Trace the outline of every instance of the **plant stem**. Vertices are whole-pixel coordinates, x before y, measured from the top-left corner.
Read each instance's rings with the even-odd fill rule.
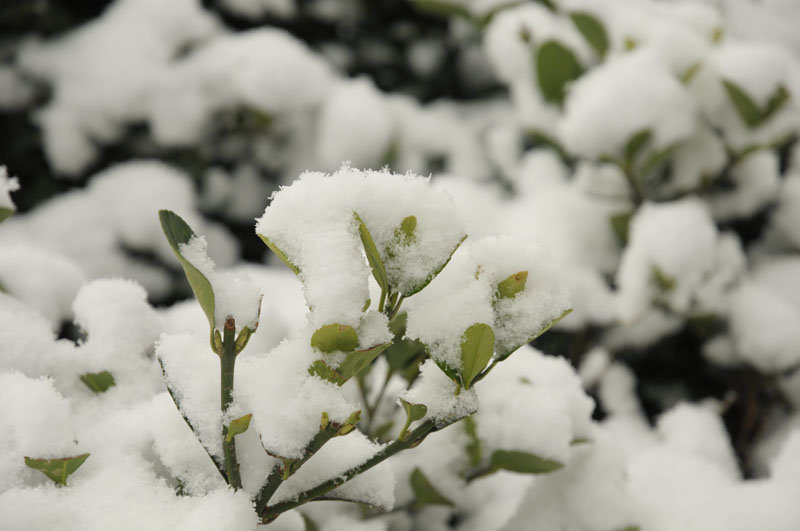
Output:
[[[637,207],[642,204],[645,198],[645,194],[641,183],[637,175],[633,171],[630,164],[622,164],[621,169],[625,178],[629,185],[633,194],[634,203]]]
[[[274,520],[282,513],[321,497],[362,473],[368,470],[401,451],[417,446],[430,432],[438,430],[432,420],[427,420],[414,429],[405,440],[397,440],[385,446],[372,457],[363,463],[298,495],[293,499],[281,502],[274,505],[265,507],[259,514],[264,524],[268,523]]]
[[[488,463],[479,465],[466,471],[463,476],[464,480],[468,483],[470,483],[475,480],[495,473],[498,470],[494,468],[489,464]]]
[[[223,351],[220,357],[221,377],[221,407],[223,418],[233,400],[234,374],[236,356],[235,341],[235,323],[233,318],[229,316],[226,320],[223,332]],[[223,420],[222,433],[222,441],[225,464],[229,485],[236,489],[241,489],[242,485],[236,453],[235,436],[227,440],[228,427]]]
[[[389,320],[393,319],[399,310],[402,303],[404,299],[404,295],[400,295],[400,296],[393,308],[390,311],[388,316]]]
[[[338,430],[341,426],[339,424],[331,423],[319,431],[309,443],[306,447],[302,458],[292,463],[290,466],[289,476],[294,473],[309,459],[331,439],[337,435]],[[271,497],[278,488],[284,479],[285,470],[286,464],[274,467],[258,494],[256,500],[256,509],[257,513],[261,512],[267,504]]]

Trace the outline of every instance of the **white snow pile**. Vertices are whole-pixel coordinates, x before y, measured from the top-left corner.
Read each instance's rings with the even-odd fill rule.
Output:
[[[284,188],[273,196],[271,204],[258,221],[256,232],[280,250],[298,271],[303,282],[307,302],[312,311],[310,319],[319,325],[334,322],[352,326],[357,325],[369,295],[369,266],[364,258],[358,218],[363,222],[383,262],[388,285],[396,292],[410,296],[422,288],[447,262],[465,235],[461,219],[450,199],[444,193],[434,194],[426,192],[428,180],[412,174],[401,175],[383,171],[363,171],[344,166],[332,175],[311,172],[303,174],[289,187]]]
[[[203,221],[199,214],[196,195],[188,175],[161,162],[149,160],[137,160],[116,165],[96,174],[85,191],[73,191],[54,198],[33,211],[16,215],[4,222],[0,235],[0,247],[4,258],[11,260],[21,247],[36,246],[46,248],[45,252],[63,255],[67,261],[74,262],[90,279],[105,276],[118,276],[134,278],[145,286],[152,295],[164,294],[172,289],[171,278],[165,268],[149,261],[132,258],[126,250],[154,254],[165,264],[171,264],[175,258],[158,222],[158,209],[168,208],[182,214],[192,226],[209,239],[213,259],[223,268],[232,264],[236,251],[227,230],[214,223]],[[46,267],[65,269],[54,262]],[[75,277],[74,273],[66,273],[64,278]],[[64,289],[73,283],[66,279]]]

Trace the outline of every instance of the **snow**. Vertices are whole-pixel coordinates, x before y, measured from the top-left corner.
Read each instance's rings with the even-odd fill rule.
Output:
[[[69,320],[72,315],[71,307],[72,301],[81,286],[85,281],[85,275],[75,262],[61,255],[39,247],[27,245],[0,245],[0,288],[37,310],[51,322],[51,329],[57,330],[63,321]]]
[[[384,163],[384,158],[389,151],[394,133],[394,122],[388,106],[383,97],[369,80],[360,78],[337,85],[321,107],[318,128],[318,147],[320,164],[323,169],[335,170],[345,161],[349,161],[356,167],[372,168],[377,169]]]
[[[631,222],[629,244],[623,253],[617,276],[620,308],[622,318],[629,321],[645,311],[654,299],[664,300],[676,312],[685,312],[689,309],[693,294],[713,265],[717,236],[717,231],[704,205],[696,199],[684,199],[673,203],[646,204],[641,207]],[[656,268],[675,285],[661,289],[655,280]]]
[[[362,464],[380,450],[380,446],[372,442],[365,436],[357,431],[344,436],[336,437],[330,441],[292,477],[281,485],[275,495],[272,503],[293,499],[299,494],[325,481],[342,476],[347,471]],[[380,464],[334,490],[328,495],[334,499],[352,500],[385,510],[391,510],[394,502],[394,476],[391,468]]]
[[[45,136],[45,149],[49,162],[60,172],[67,175],[76,175],[85,170],[97,156],[96,140],[102,143],[113,142],[122,132],[121,126],[126,122],[144,118],[156,82],[168,70],[172,57],[184,46],[207,38],[217,32],[217,22],[200,7],[198,0],[176,0],[166,9],[159,0],[122,0],[116,2],[94,21],[60,37],[44,42],[33,40],[23,49],[20,58],[21,68],[55,84],[55,97],[44,109],[40,117]]]
[[[648,130],[652,135],[652,145],[648,147],[648,152],[658,151],[687,138],[695,127],[695,106],[686,90],[663,66],[645,51],[641,51],[610,59],[577,80],[568,94],[565,105],[565,115],[560,127],[560,137],[565,145],[573,152],[584,157],[597,159],[603,156],[620,157],[630,139],[638,132]]]
[[[472,324],[481,323],[494,327],[494,314],[491,302],[493,295],[492,288],[486,280],[474,279],[475,269],[468,271],[465,267],[460,277],[461,281],[440,297],[417,307],[409,307],[406,337],[419,340],[426,346],[426,350],[433,360],[459,371],[461,365],[461,348],[462,335]]]
[[[158,531],[172,529],[183,531],[208,531],[223,528],[245,531],[256,531],[257,518],[246,493],[221,488],[204,496],[175,496],[173,489],[152,473],[147,462],[142,457],[133,455],[122,459],[91,477],[74,483],[65,489],[59,489],[53,485],[43,485],[36,488],[12,489],[0,495],[0,514],[4,514],[3,529],[38,529],[93,530],[108,526],[124,531],[132,531],[144,528]]]
[[[14,177],[9,177],[7,169],[5,166],[0,166],[0,208],[15,210],[17,210],[10,196],[10,193],[19,190],[19,180]]]
[[[411,404],[424,404],[427,408],[427,413],[423,420],[432,420],[441,427],[474,413],[478,408],[478,397],[474,388],[463,390],[456,394],[457,386],[432,361],[426,360],[420,368],[420,377],[408,391],[399,394],[399,398]],[[420,421],[416,421],[409,428],[413,430]]]
[[[498,298],[495,294],[494,305],[494,318],[495,348],[498,353],[505,354],[526,343],[570,308],[569,296],[561,280],[558,266],[552,259],[547,249],[539,242],[510,237],[495,237],[480,240],[469,247],[469,252],[476,265],[476,274],[496,290],[496,286],[505,279],[522,271],[527,272],[527,279],[524,290],[510,298]]]
[[[2,407],[2,422],[0,426],[0,445],[2,445],[2,466],[4,470],[1,491],[21,482],[27,475],[34,476],[25,466],[23,457],[42,458],[55,458],[70,457],[83,453],[74,440],[75,434],[71,416],[70,403],[57,392],[51,380],[44,378],[33,379],[16,372],[4,370],[0,375],[0,395]],[[18,399],[21,395],[25,397],[25,407],[20,409]]]
[[[214,319],[213,328],[219,330],[223,328],[228,318],[233,318],[236,330],[241,330],[246,327],[253,329],[257,328],[261,303],[262,293],[247,275],[228,272],[217,272],[215,263],[207,255],[207,242],[203,236],[194,235],[187,243],[179,244],[178,249],[180,255],[201,272],[206,279],[210,282],[214,298]]]
[[[27,146],[27,133],[7,138],[10,170],[0,169],[0,209],[11,208],[21,174],[20,211],[0,226],[0,529],[223,529],[255,531],[254,495],[282,459],[301,459],[324,419],[340,424],[361,416],[356,430],[334,438],[280,486],[270,503],[286,501],[365,462],[397,437],[405,420],[401,399],[428,407],[424,419],[443,429],[326,495],[372,507],[322,501],[287,513],[269,526],[287,531],[301,531],[308,516],[321,531],[561,529],[589,531],[797,530],[800,526],[798,468],[800,417],[788,409],[800,398],[800,178],[800,147],[784,144],[798,130],[800,73],[792,0],[605,0],[553,0],[553,5],[485,0],[452,0],[475,16],[473,21],[449,18],[425,28],[394,19],[383,36],[348,44],[375,12],[367,3],[281,0],[222,0],[216,10],[196,0],[115,0],[97,17],[61,33],[12,38],[0,70],[0,108],[39,127],[47,170],[34,177],[14,156],[17,142]],[[403,297],[407,339],[420,339],[428,352],[418,375],[395,369],[381,354],[368,372],[340,386],[308,372],[316,361],[338,368],[347,353],[323,353],[310,344],[315,330],[333,323],[354,327],[361,350],[393,338],[354,213],[370,233],[392,292]],[[217,328],[231,314],[240,326],[261,324],[238,361],[233,406],[219,411],[219,360],[209,345],[206,317],[194,299],[155,309],[147,301],[170,302],[187,285],[156,217],[163,207],[182,215],[199,235],[178,250],[213,282]],[[477,322],[493,327],[495,360],[522,346],[468,391],[455,384],[440,368],[460,370],[464,331]],[[536,53],[550,39],[572,51],[585,72],[566,86],[564,105],[546,101],[537,80]],[[528,475],[502,471],[471,480],[495,449],[528,452],[566,465],[551,474]],[[220,462],[222,424],[252,413],[251,427],[236,439],[244,488],[229,489],[205,448]],[[299,275],[262,247],[270,266],[239,262],[240,229],[260,215],[256,231],[285,253]],[[63,489],[24,464],[23,456],[60,457],[91,453]],[[739,85],[761,110],[783,89],[789,96],[768,120],[748,126],[724,86],[725,80]],[[760,439],[742,447],[737,418],[744,409],[739,381],[758,386]],[[418,468],[455,506],[415,507],[409,475]],[[570,17],[578,11],[597,17],[610,41],[602,57]],[[76,178],[72,191],[31,207],[41,181],[52,175]],[[277,26],[303,29],[308,22],[336,32],[311,46]],[[116,384],[102,394],[90,390],[80,376],[111,371]],[[524,270],[526,287],[513,297],[499,297],[498,283]],[[575,310],[536,349],[524,344],[569,308]],[[653,135],[633,160],[624,160],[627,142],[643,130]],[[403,64],[398,87],[373,74],[386,64]],[[471,416],[483,455],[474,454],[464,416]],[[428,83],[453,68],[458,82],[437,87]],[[690,373],[689,383],[676,380],[661,362]],[[645,175],[644,164],[661,151],[664,163]],[[641,178],[643,197],[631,197],[630,178]],[[183,168],[136,157],[167,157]],[[166,392],[159,362],[181,409]],[[391,420],[390,430],[374,440],[375,430]],[[713,375],[714,393],[697,385]],[[627,235],[618,222],[631,214]],[[198,428],[198,440],[180,414]]]
[[[125,358],[139,359],[152,353],[154,343],[162,331],[155,311],[146,301],[146,293],[143,288],[133,281],[117,279],[99,279],[84,285],[78,293],[73,303],[76,324],[88,332],[88,338],[82,346],[83,350],[95,358],[97,363],[103,363],[125,367]],[[98,366],[98,370],[110,370],[110,367],[102,367]]]
[[[318,105],[326,94],[331,81],[331,73],[327,65],[304,45],[285,31],[274,28],[260,28],[235,34],[220,35],[199,46],[160,77],[154,85],[148,115],[156,140],[168,145],[186,145],[196,141],[215,111],[237,105],[255,108],[270,117],[298,111]]]
[[[0,244],[7,244],[45,247],[48,251],[63,255],[77,264],[89,279],[105,276],[117,276],[136,279],[153,295],[164,294],[173,288],[171,278],[164,269],[146,261],[131,259],[125,248],[157,255],[165,263],[174,263],[174,255],[159,225],[158,210],[164,208],[177,212],[199,233],[207,235],[210,245],[212,258],[223,268],[233,263],[235,248],[228,231],[220,226],[202,219],[199,214],[191,178],[186,174],[164,163],[152,160],[136,160],[114,165],[94,175],[86,189],[68,192],[45,203],[33,211],[17,215],[5,221],[0,236]]]
[[[389,284],[396,291],[409,294],[445,263],[464,235],[462,224],[453,204],[444,193],[427,193],[428,180],[412,174],[393,174],[387,171],[363,171],[344,166],[332,175],[310,172],[302,174],[291,186],[283,188],[273,196],[271,203],[257,223],[256,232],[266,237],[278,247],[301,272],[307,303],[313,309],[310,318],[317,326],[330,323],[357,325],[365,302],[369,298],[368,285],[370,275],[354,215],[358,214],[369,232],[384,263]],[[411,238],[398,239],[400,224],[409,216],[416,217],[416,227]]]
[[[731,331],[736,343],[739,356],[760,370],[767,372],[781,371],[791,368],[800,363],[800,309],[783,299],[766,288],[753,283],[745,283],[732,295],[730,321]]]
[[[717,193],[711,197],[709,203],[715,218],[721,221],[751,216],[776,199],[780,187],[779,168],[779,162],[776,154],[770,151],[759,151],[749,155],[730,169],[730,177],[735,186],[734,191]]]
[[[530,347],[525,347],[499,366],[486,379],[487,385],[479,385],[477,389],[480,406],[475,418],[481,443],[487,455],[496,450],[512,450],[526,452],[565,464],[570,460],[570,443],[576,439],[588,437],[591,431],[590,413],[594,407],[593,401],[584,395],[579,380],[572,369],[561,359],[547,357]]]
[[[185,334],[162,335],[156,347],[156,354],[164,369],[165,383],[172,391],[180,408],[181,413],[191,421],[202,444],[218,461],[222,463],[222,447],[220,435],[222,428],[222,414],[219,407],[219,361],[211,350],[207,340],[203,335],[198,337]]]

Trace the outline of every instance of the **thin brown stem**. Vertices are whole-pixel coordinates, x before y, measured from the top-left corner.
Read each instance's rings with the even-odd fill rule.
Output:
[[[234,378],[236,353],[235,342],[235,323],[233,318],[229,316],[226,320],[223,332],[223,351],[220,357],[221,380],[221,410],[224,417],[233,400]],[[222,443],[228,482],[234,489],[241,489],[242,485],[236,452],[235,437],[227,438],[228,427],[223,420],[222,433]]]

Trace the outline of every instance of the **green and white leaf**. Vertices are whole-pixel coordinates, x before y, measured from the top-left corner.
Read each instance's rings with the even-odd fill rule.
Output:
[[[583,36],[601,58],[606,54],[609,46],[609,42],[606,30],[602,23],[595,17],[589,13],[585,12],[571,12],[570,18]]]
[[[553,472],[563,467],[563,463],[541,457],[535,454],[520,451],[510,450],[495,450],[490,457],[490,466],[493,471],[500,470],[505,470],[519,473],[534,474],[545,474]]]
[[[265,236],[261,234],[257,234],[261,239],[273,253],[297,275],[300,275],[300,271],[298,267],[291,262],[287,255],[270,240]]]
[[[652,132],[648,129],[644,129],[633,134],[628,140],[624,149],[624,157],[625,161],[631,164],[635,162],[635,160],[646,146],[652,141]]]
[[[384,265],[373,239],[369,231],[363,221],[357,213],[353,213],[357,222],[359,234],[366,256],[375,279],[382,291],[388,294],[390,290]]]
[[[407,401],[400,397],[401,404],[406,414],[407,420],[409,424],[415,421],[423,419],[427,413],[427,406],[423,404],[417,404],[411,403]]]
[[[227,429],[225,438],[226,442],[230,442],[234,436],[241,434],[247,431],[251,422],[252,414],[247,414],[243,416],[236,419],[232,420]]]
[[[410,485],[415,497],[415,506],[419,507],[427,505],[440,505],[454,507],[454,503],[448,498],[439,492],[418,466],[413,471],[410,477]]]
[[[488,324],[482,323],[477,323],[470,326],[462,335],[460,348],[461,350],[461,379],[465,388],[468,389],[473,380],[485,369],[492,357],[494,350],[495,335],[492,329]]]
[[[506,359],[517,350],[525,344],[527,344],[533,341],[542,335],[570,314],[573,310],[571,308],[566,310],[559,316],[547,324],[538,331],[525,342],[510,349],[502,353],[498,353],[497,361],[502,361]]]
[[[1,222],[13,215],[15,213],[15,209],[6,207],[0,207],[0,222]]]
[[[448,264],[457,250],[466,239],[468,235],[464,235],[457,243],[449,254],[448,258],[419,284],[410,289],[407,293],[403,293],[403,297],[407,298],[423,290],[437,276]]]
[[[537,51],[535,62],[538,81],[544,99],[549,102],[562,105],[565,98],[567,84],[577,78],[583,73],[583,69],[573,52],[555,40],[549,40],[542,44]]]
[[[215,298],[212,286],[206,276],[202,273],[183,256],[180,251],[180,245],[188,243],[196,234],[181,217],[169,210],[159,210],[159,217],[163,232],[182,266],[183,270],[196,297],[208,320],[211,330],[217,328],[214,315],[215,307]]]
[[[337,370],[341,376],[345,379],[345,381],[367,369],[376,358],[392,344],[391,341],[362,350],[356,350],[348,354],[343,362],[339,366]]]
[[[740,117],[748,127],[753,128],[757,127],[769,119],[788,102],[791,96],[787,89],[782,85],[778,86],[762,108],[758,105],[748,93],[739,85],[728,79],[723,79],[722,82],[727,94],[737,111]]]
[[[358,336],[355,330],[351,326],[334,323],[328,325],[324,325],[314,332],[311,338],[311,346],[324,353],[343,352],[352,352],[358,347]]]
[[[105,392],[111,387],[115,385],[115,380],[112,374],[106,370],[98,373],[86,373],[80,376],[81,381],[90,389],[94,392],[98,394]]]
[[[503,299],[512,299],[525,289],[528,276],[528,271],[521,271],[511,275],[499,283],[497,287],[496,294],[497,297]]]
[[[57,484],[65,486],[67,482],[67,478],[79,468],[86,460],[90,454],[86,453],[77,456],[57,459],[47,459],[24,457],[25,464],[30,468],[40,471]]]

